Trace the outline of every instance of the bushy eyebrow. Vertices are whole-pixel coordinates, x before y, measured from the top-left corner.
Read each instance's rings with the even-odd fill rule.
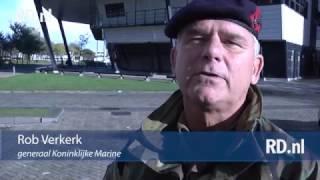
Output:
[[[192,27],[188,28],[186,28],[183,33],[186,35],[206,35],[209,33],[204,30],[200,28]]]
[[[219,32],[220,36],[221,34],[223,38],[225,38],[237,41],[244,42],[248,42],[248,40],[244,37],[234,32],[230,31],[226,30],[228,31],[223,31]],[[190,28],[186,28],[183,33],[184,34],[188,36],[199,35],[204,35],[206,36],[210,34],[211,33],[203,29],[195,27],[188,27]]]
[[[222,37],[232,40],[239,41],[239,42],[243,42],[247,43],[248,42],[247,38],[244,37],[240,35],[235,33],[236,32],[224,31],[222,32],[221,33]]]

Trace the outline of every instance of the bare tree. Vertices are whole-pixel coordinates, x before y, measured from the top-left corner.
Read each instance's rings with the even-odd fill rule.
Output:
[[[89,39],[88,34],[84,34],[86,35],[80,35],[79,38],[79,43],[78,44],[80,48],[80,52],[79,53],[81,58],[81,55],[82,51],[87,44]]]

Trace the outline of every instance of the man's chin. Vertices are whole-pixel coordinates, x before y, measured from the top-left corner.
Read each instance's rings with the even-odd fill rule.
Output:
[[[191,95],[195,101],[202,104],[213,105],[219,101],[221,94],[221,90],[220,93],[214,88],[207,87],[203,87],[203,88],[194,89],[194,90]]]
[[[219,92],[218,88],[213,86],[197,86],[193,89],[193,93],[206,96],[216,96]],[[220,91],[221,93],[221,90]]]

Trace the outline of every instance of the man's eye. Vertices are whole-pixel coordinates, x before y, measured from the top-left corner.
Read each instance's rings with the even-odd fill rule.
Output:
[[[234,46],[241,47],[241,46],[238,42],[230,40],[226,40],[225,42],[224,40],[224,44],[225,44],[229,46]]]
[[[190,42],[195,43],[199,43],[203,41],[203,37],[197,36],[190,38]]]
[[[236,45],[238,44],[234,41],[230,40],[225,40],[225,42],[224,40],[225,44],[232,44]]]

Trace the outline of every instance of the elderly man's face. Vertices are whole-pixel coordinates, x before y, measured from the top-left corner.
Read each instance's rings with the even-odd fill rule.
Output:
[[[263,65],[263,58],[259,55],[255,55],[254,48],[255,43],[252,34],[244,28],[232,22],[221,20],[202,20],[194,23],[183,29],[179,34],[176,47],[172,49],[171,56],[172,69],[176,75],[177,81],[182,92],[185,98],[197,104],[203,105],[208,108],[220,105],[229,106],[245,97],[250,84],[256,84],[259,78]]]

